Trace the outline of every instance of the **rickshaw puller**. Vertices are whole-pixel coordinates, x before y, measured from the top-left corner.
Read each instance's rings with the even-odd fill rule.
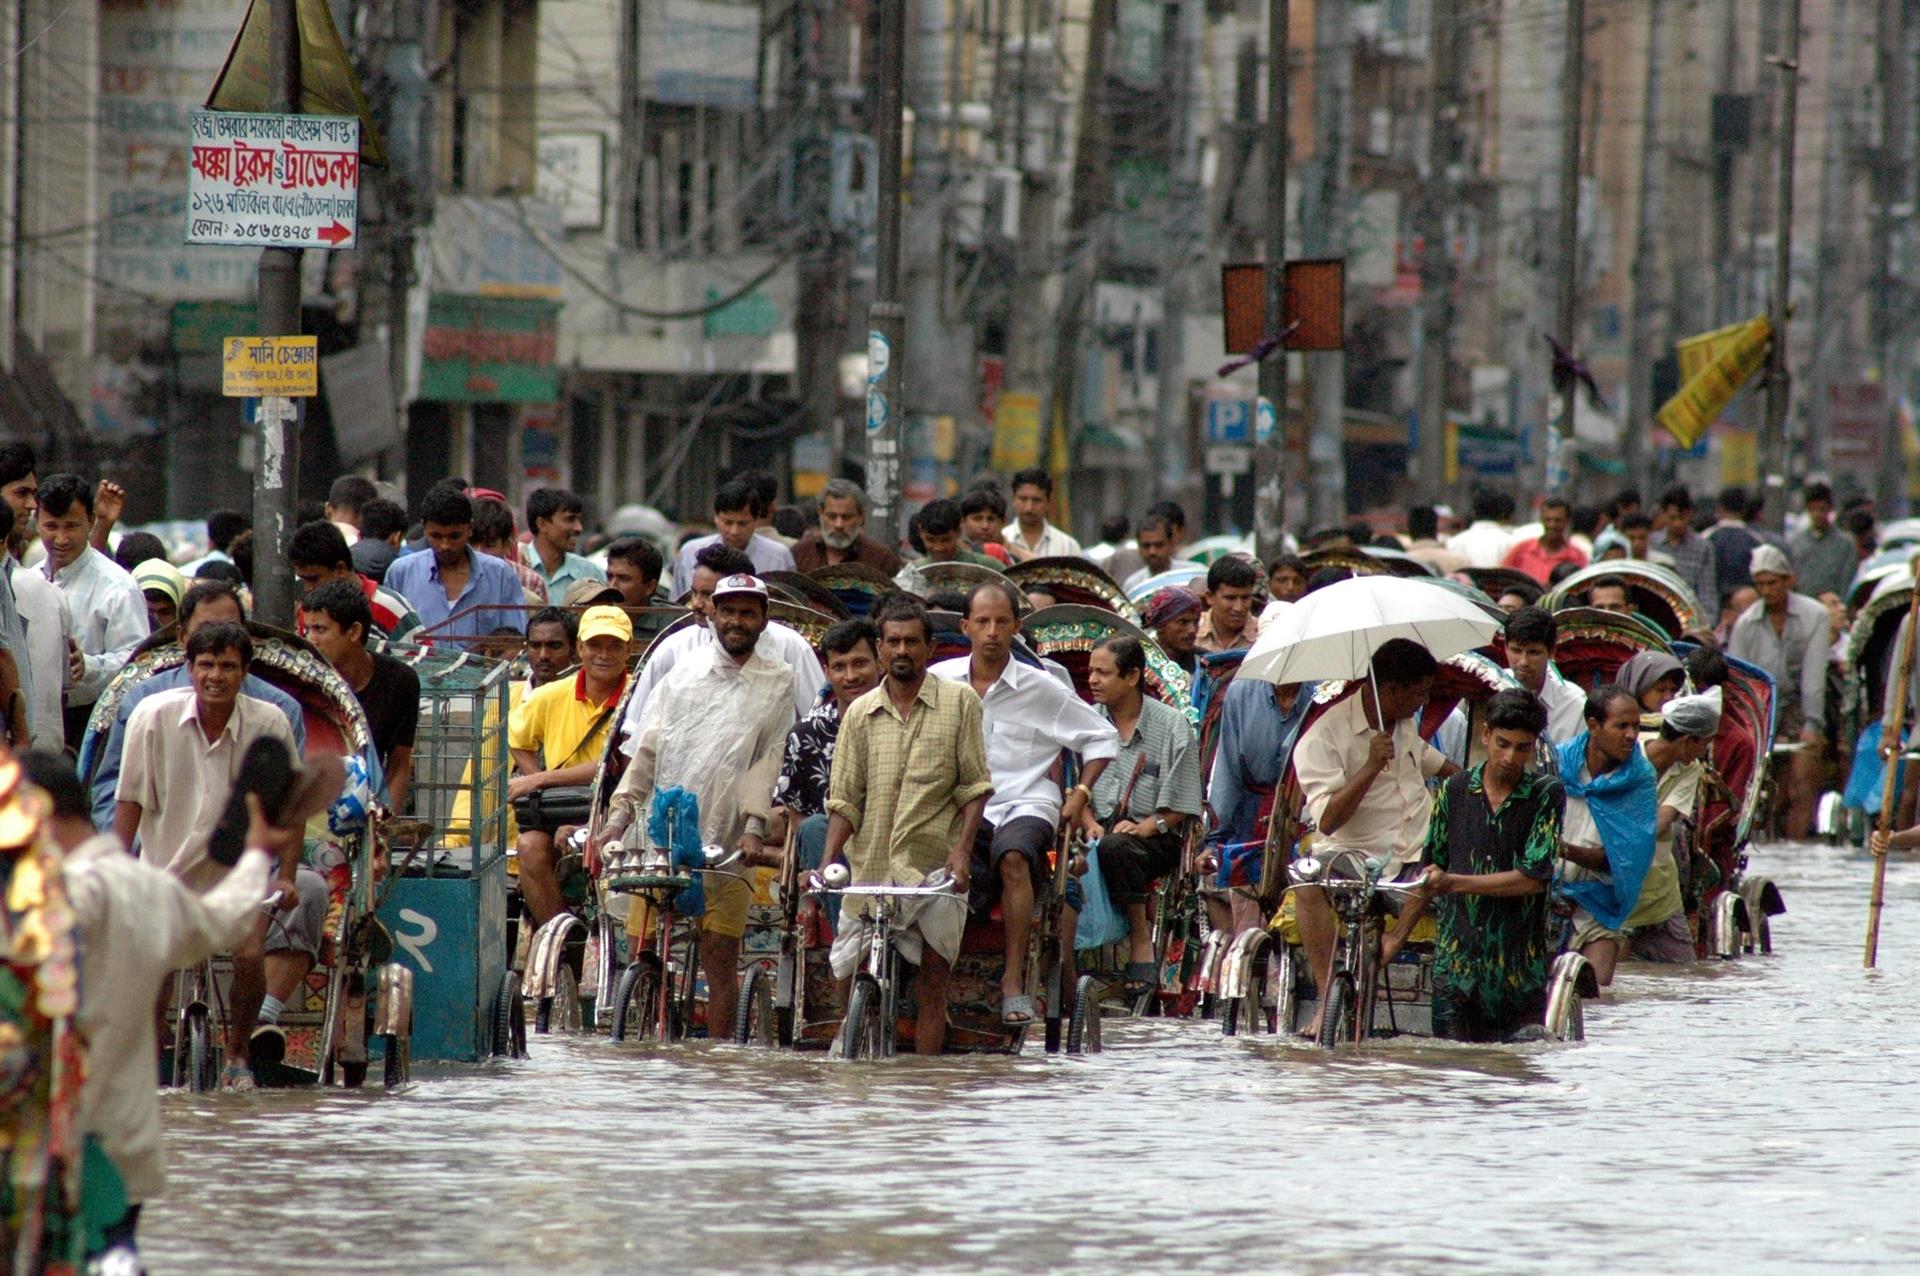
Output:
[[[877,619],[886,679],[846,708],[834,752],[824,865],[846,859],[854,886],[917,885],[943,864],[955,880],[956,899],[922,898],[907,901],[892,933],[902,959],[917,966],[915,1053],[935,1056],[944,1046],[948,981],[963,935],[973,847],[992,786],[978,696],[964,683],[929,676],[927,666],[932,650],[932,624],[924,606],[909,598],[897,597],[884,604]],[[830,954],[833,973],[845,984],[854,974],[867,947],[866,901],[848,908]]]
[[[712,622],[716,641],[688,654],[656,690],[630,764],[612,797],[606,826],[588,850],[588,871],[598,873],[600,849],[635,825],[638,809],[651,809],[654,792],[681,787],[698,798],[701,834],[705,843],[740,847],[748,865],[768,863],[764,837],[786,737],[794,721],[791,670],[756,652],[768,615],[768,589],[758,577],[742,574],[719,580],[714,589]],[[704,872],[706,910],[700,919],[700,962],[708,977],[708,1025],[732,1025],[738,993],[738,959],[752,893],[744,878],[734,873]],[[649,909],[635,906],[628,914],[628,935],[637,947],[649,940]]]
[[[1019,630],[1014,587],[997,579],[976,585],[969,595],[964,627],[972,646],[971,655],[941,662],[930,670],[936,676],[968,684],[981,699],[984,711],[986,748],[995,790],[974,845],[973,908],[982,914],[999,902],[1006,944],[1002,986],[1002,1023],[1012,1027],[1033,1022],[1036,1008],[1025,987],[1026,961],[1037,886],[1059,828],[1076,824],[1091,797],[1093,785],[1120,748],[1115,728],[1047,671],[1011,659],[1012,644]],[[1053,771],[1064,750],[1081,757],[1080,782],[1063,798]]]
[[[1433,801],[1425,781],[1430,777],[1446,778],[1458,769],[1420,736],[1419,716],[1428,699],[1438,664],[1425,648],[1407,639],[1392,639],[1373,653],[1371,686],[1361,686],[1329,709],[1303,732],[1294,751],[1295,774],[1319,834],[1314,850],[1323,856],[1343,849],[1386,858],[1383,881],[1409,881],[1422,849]],[[1293,892],[1295,920],[1317,989],[1330,987],[1336,934],[1331,903],[1322,887],[1304,885]],[[1318,1037],[1325,996],[1303,1035]],[[1391,909],[1392,897],[1381,897]]]

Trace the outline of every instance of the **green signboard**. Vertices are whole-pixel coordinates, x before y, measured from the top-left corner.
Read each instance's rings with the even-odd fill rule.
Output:
[[[436,293],[430,298],[426,330],[423,335],[423,359],[419,397],[424,400],[462,402],[552,402],[558,398],[559,377],[555,359],[559,302],[533,299],[476,297]]]

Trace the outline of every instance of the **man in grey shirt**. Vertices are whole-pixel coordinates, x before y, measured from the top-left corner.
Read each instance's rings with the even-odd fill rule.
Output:
[[[1791,839],[1804,839],[1810,828],[1825,733],[1826,664],[1832,640],[1830,615],[1823,604],[1793,589],[1796,577],[1784,551],[1764,543],[1751,550],[1750,573],[1760,600],[1745,610],[1733,626],[1726,653],[1764,668],[1775,679],[1778,710],[1776,740],[1782,743],[1799,740],[1789,766],[1787,836]]]
[[[1788,543],[1800,591],[1817,600],[1830,591],[1844,599],[1860,561],[1855,540],[1833,523],[1834,502],[1832,490],[1825,482],[1812,482],[1803,491],[1803,500],[1808,519],[1807,527],[1793,536]]]

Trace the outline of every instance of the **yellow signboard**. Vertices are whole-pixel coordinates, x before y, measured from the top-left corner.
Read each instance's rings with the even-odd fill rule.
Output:
[[[1683,384],[1715,360],[1735,343],[1748,326],[1744,321],[1676,342],[1676,352]]]
[[[1040,397],[1030,393],[1002,392],[995,412],[992,457],[992,468],[1001,471],[1012,471],[1036,465],[1040,460],[1041,435],[1040,426]]]
[[[315,397],[318,393],[317,337],[312,336],[272,337],[232,336],[223,339],[223,396],[231,397]]]
[[[1759,369],[1765,359],[1772,330],[1766,318],[1758,317],[1738,326],[1733,336],[1722,338],[1727,329],[1689,340],[1712,342],[1716,354],[1695,373],[1685,379],[1679,392],[1662,407],[1656,417],[1658,423],[1684,447],[1692,448],[1748,379]]]

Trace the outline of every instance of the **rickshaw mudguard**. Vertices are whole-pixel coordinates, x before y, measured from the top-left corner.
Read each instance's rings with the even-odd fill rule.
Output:
[[[1709,955],[1722,960],[1729,960],[1738,956],[1741,949],[1741,934],[1749,928],[1747,903],[1736,891],[1726,890],[1717,895],[1709,906],[1706,921],[1706,942]]]
[[[1543,1025],[1556,1036],[1566,1036],[1566,1026],[1572,1015],[1574,1001],[1599,996],[1598,977],[1591,964],[1580,953],[1570,951],[1561,954],[1555,959],[1550,975],[1546,1008],[1543,1017]]]
[[[1221,931],[1212,930],[1205,936],[1194,975],[1194,987],[1203,992],[1216,992],[1221,965],[1227,949],[1228,939]]]
[[[552,918],[536,932],[531,941],[523,976],[523,990],[528,997],[543,998],[554,996],[558,973],[564,960],[566,945],[576,934],[584,940],[588,932],[587,924],[572,912],[562,912]]]
[[[413,971],[398,963],[390,962],[380,966],[378,977],[374,1034],[402,1037],[410,1035],[413,1019]]]
[[[1782,894],[1775,883],[1769,877],[1757,876],[1744,879],[1740,887],[1740,894],[1746,904],[1750,918],[1778,916],[1787,911]]]
[[[1249,928],[1235,937],[1222,960],[1217,985],[1217,994],[1220,998],[1230,1000],[1244,996],[1250,985],[1250,977],[1255,961],[1271,944],[1271,938],[1266,931],[1259,928]]]

